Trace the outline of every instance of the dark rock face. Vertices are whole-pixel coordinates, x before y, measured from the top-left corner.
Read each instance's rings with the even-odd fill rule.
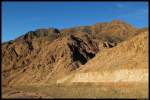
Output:
[[[84,38],[87,37],[88,37],[87,39],[86,38],[84,42],[84,39],[80,39],[80,38],[73,35],[70,36],[72,43],[67,45],[69,46],[69,47],[72,52],[72,55],[73,61],[78,61],[82,64],[85,64],[89,59],[93,58],[98,51],[99,51],[97,43],[92,41],[93,40],[89,38],[87,34],[86,36],[85,34]]]

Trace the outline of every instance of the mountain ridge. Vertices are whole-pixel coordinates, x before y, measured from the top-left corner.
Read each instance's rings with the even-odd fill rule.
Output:
[[[128,38],[131,38],[141,33],[140,32],[140,31],[144,31],[149,29],[138,29],[124,22],[116,20],[111,21],[113,22],[101,23],[96,23],[95,25],[91,26],[83,26],[66,29],[59,30],[55,28],[43,29],[38,29],[34,31],[30,31],[12,41],[8,41],[8,42],[2,44],[2,83],[3,85],[26,84],[41,83],[46,82],[45,76],[46,78],[47,76],[47,80],[56,79],[62,76],[68,75],[69,74],[73,71],[77,69],[81,66],[85,64],[96,56],[99,52],[103,51],[103,49],[107,49],[112,48],[123,42],[128,40]]]

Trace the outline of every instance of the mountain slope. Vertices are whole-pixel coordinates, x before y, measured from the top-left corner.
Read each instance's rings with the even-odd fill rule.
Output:
[[[67,75],[71,73],[75,70],[76,70],[96,56],[97,56],[98,51],[100,53],[105,49],[103,48],[109,49],[116,46],[129,38],[131,38],[137,35],[141,29],[134,28],[134,27],[124,22],[116,20],[113,21],[109,23],[96,23],[98,24],[92,26],[78,27],[67,29],[59,30],[54,28],[44,29],[40,29],[33,31],[28,32],[22,36],[21,36],[16,39],[2,44],[2,84],[5,85],[30,84],[34,84],[33,83],[37,84],[41,83],[42,84],[54,82],[60,77]]]
[[[66,82],[70,83],[79,82],[148,82],[148,31],[146,30],[144,31],[143,31],[138,35],[127,40],[123,42],[115,47],[109,49],[105,49],[97,54],[96,57],[91,60],[84,65],[83,65],[71,75],[61,79],[56,82],[61,83]]]

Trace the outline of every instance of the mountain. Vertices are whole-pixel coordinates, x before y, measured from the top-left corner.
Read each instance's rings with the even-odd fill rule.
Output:
[[[62,83],[67,83],[71,84],[75,81],[81,82],[85,80],[87,82],[97,82],[102,81],[107,79],[112,81],[117,80],[113,76],[117,76],[122,75],[119,73],[127,73],[127,77],[122,76],[120,80],[122,81],[127,80],[134,80],[135,75],[132,73],[137,73],[137,77],[138,75],[144,78],[138,81],[147,81],[148,57],[148,28],[144,28],[140,29],[133,27],[133,26],[119,20],[113,20],[112,22],[106,23],[97,23],[91,26],[84,26],[76,27],[65,29],[60,30],[55,28],[42,29],[38,29],[34,31],[30,31],[19,37],[14,40],[9,41],[2,44],[2,86],[4,89],[13,86],[18,86],[35,85],[37,86],[42,85]],[[87,77],[84,73],[88,73],[92,76]],[[106,71],[106,75],[102,75],[103,71]],[[83,79],[77,78],[82,75]],[[115,74],[110,74],[113,70]],[[109,79],[109,75],[112,76]],[[128,78],[129,77],[134,77],[132,78]]]
[[[102,49],[104,50],[96,54],[96,57],[95,57],[84,65],[80,66],[80,68],[70,75],[61,79],[56,82],[61,83],[66,82],[70,83],[86,82],[126,82],[134,81],[138,82],[146,82],[148,79],[148,31],[147,30],[143,31],[136,36],[131,38],[127,41],[125,41],[118,45],[112,48],[108,49]]]

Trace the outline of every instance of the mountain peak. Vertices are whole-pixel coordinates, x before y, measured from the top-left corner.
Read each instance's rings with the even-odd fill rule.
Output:
[[[115,19],[110,22],[113,24],[119,24],[126,23],[120,20]]]
[[[59,30],[55,28],[42,28],[32,31],[27,32],[27,33],[13,41],[13,43],[11,42],[7,42],[9,43],[2,44],[3,66],[2,64],[3,69],[3,73],[8,74],[4,72],[14,71],[14,75],[17,70],[15,69],[22,70],[26,69],[25,73],[26,72],[29,73],[36,70],[40,72],[41,71],[40,68],[44,68],[45,66],[45,70],[49,73],[53,72],[53,73],[54,77],[61,75],[59,73],[58,75],[59,70],[55,70],[56,66],[57,67],[61,69],[61,73],[65,74],[64,75],[72,72],[72,70],[75,70],[86,63],[92,58],[95,57],[96,53],[100,50],[104,48],[108,49],[113,47],[117,45],[121,42],[128,39],[128,37],[133,37],[136,33],[136,29],[127,24],[119,24],[121,23],[125,23],[119,20],[114,20],[110,23],[102,23],[97,25],[89,26],[85,26],[74,28],[70,28],[63,30]],[[25,75],[27,76],[29,81],[31,76],[29,74]],[[45,77],[45,75],[43,75],[35,74],[40,77]],[[17,82],[26,83],[23,81],[21,82],[19,78]],[[8,78],[8,83],[5,84],[13,84],[13,82],[9,83],[9,79]],[[11,74],[6,75],[9,77],[13,76]],[[118,24],[112,24],[112,23],[120,23]],[[72,36],[68,39],[68,38],[69,36]],[[5,75],[4,74],[4,79],[5,79]],[[53,77],[53,76],[49,76],[49,77]]]

